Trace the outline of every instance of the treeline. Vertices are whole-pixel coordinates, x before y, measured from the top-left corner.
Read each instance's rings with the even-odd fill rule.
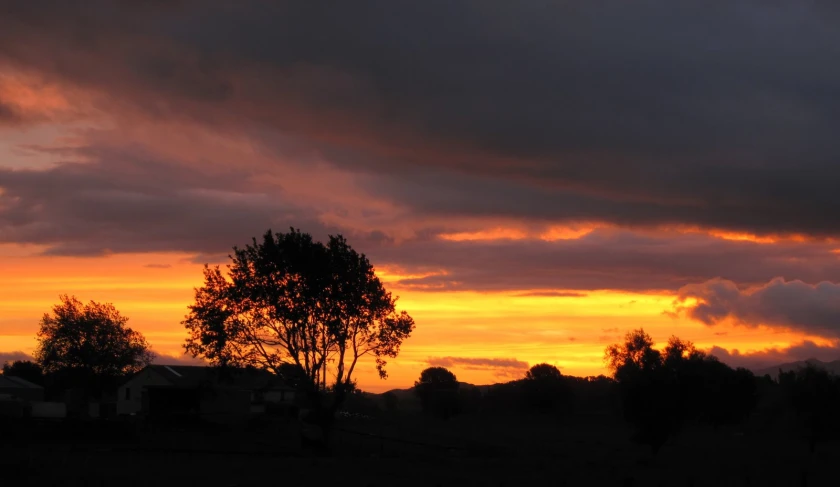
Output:
[[[565,376],[552,364],[539,364],[531,367],[521,379],[490,386],[476,386],[460,383],[452,372],[442,367],[430,367],[422,372],[412,390],[424,414],[446,420],[459,415],[482,414],[561,416],[588,413],[618,415],[634,428],[633,441],[650,446],[654,453],[668,440],[679,435],[686,426],[694,425],[715,429],[726,426],[744,426],[752,416],[763,415],[763,426],[775,421],[793,429],[808,442],[812,451],[819,442],[840,436],[840,378],[813,366],[781,374],[775,381],[769,375],[758,377],[745,368],[732,368],[686,341],[672,336],[663,349],[656,349],[650,336],[641,329],[628,333],[623,342],[609,346],[605,351],[605,362],[612,376],[584,377]],[[404,410],[401,399],[392,392],[384,394],[381,408],[392,411]],[[766,405],[757,413],[760,404]]]

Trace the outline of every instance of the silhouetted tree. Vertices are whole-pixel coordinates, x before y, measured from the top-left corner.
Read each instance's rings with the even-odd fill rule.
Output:
[[[444,367],[429,367],[421,372],[421,377],[414,383],[414,393],[419,397],[424,412],[438,416],[444,419],[448,419],[458,412],[459,384],[455,375]]]
[[[112,304],[102,304],[92,301],[85,305],[74,297],[63,295],[60,304],[53,307],[52,312],[43,316],[37,336],[38,344],[35,354],[36,361],[55,384],[65,387],[78,387],[86,389],[89,394],[98,394],[104,389],[113,388],[121,377],[134,372],[151,363],[153,356],[145,339],[140,333],[126,326],[128,319],[120,314]]]
[[[275,373],[289,385],[296,388],[302,388],[307,382],[307,376],[304,370],[296,364],[292,363],[281,363]]]
[[[353,382],[353,374],[359,359],[365,356],[373,356],[381,378],[386,378],[386,359],[396,357],[402,342],[414,330],[414,322],[408,314],[395,312],[395,299],[384,288],[368,259],[351,248],[342,236],[330,236],[328,243],[315,242],[310,235],[294,229],[287,233],[266,232],[260,242],[255,239],[243,249],[235,248],[226,276],[218,267],[204,267],[205,284],[195,292],[195,301],[183,323],[190,333],[184,348],[194,356],[201,356],[218,366],[250,364],[282,375],[290,363],[302,371],[304,386],[310,397],[316,421],[327,430]],[[327,401],[326,390],[332,391]]]
[[[637,427],[636,439],[650,445],[655,453],[667,439],[677,433],[685,421],[696,420],[716,425],[742,421],[755,405],[756,381],[752,373],[742,368],[735,370],[720,362],[716,358],[696,349],[692,343],[672,336],[661,353],[653,348],[653,341],[642,329],[627,333],[625,343],[607,347],[605,358],[619,386],[625,418]]]
[[[19,360],[4,364],[2,368],[2,373],[6,375],[19,377],[25,380],[38,385],[44,385],[44,377],[42,368],[37,363],[30,361]]]
[[[627,332],[624,343],[609,346],[605,352],[605,359],[618,384],[622,402],[622,408],[625,419],[636,427],[635,440],[641,443],[649,445],[655,453],[677,429],[674,399],[671,379],[662,366],[661,353],[653,348],[653,339],[642,329]]]
[[[653,339],[642,329],[627,332],[624,343],[608,346],[605,352],[605,359],[608,367],[618,381],[624,376],[656,370],[661,366],[661,353],[653,348]]]
[[[555,380],[559,380],[562,378],[562,374],[556,366],[545,363],[541,363],[531,367],[525,374],[525,379],[533,381],[546,380],[550,381]]]
[[[732,369],[714,357],[696,349],[692,343],[672,336],[664,352],[664,366],[676,380],[678,385],[677,390],[681,412],[685,419],[697,420],[717,426],[723,424],[733,424],[744,420],[755,406],[757,386],[756,378],[752,372],[743,368]]]
[[[792,405],[804,427],[811,452],[813,453],[818,443],[840,433],[840,419],[837,414],[840,409],[840,378],[819,367],[807,363],[807,366],[787,374],[780,374],[780,383],[785,386],[791,400]]]
[[[526,393],[529,406],[544,412],[555,410],[568,406],[569,400],[569,390],[560,371],[556,366],[545,363],[541,363],[531,367],[525,374],[524,387]]]

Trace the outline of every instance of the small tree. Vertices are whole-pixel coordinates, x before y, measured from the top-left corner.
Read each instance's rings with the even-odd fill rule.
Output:
[[[151,363],[153,356],[145,339],[141,334],[126,326],[128,319],[120,314],[112,304],[102,304],[92,301],[85,305],[74,297],[63,295],[60,304],[53,307],[52,313],[45,314],[41,320],[35,359],[45,373],[59,377],[59,382],[76,387],[84,387],[90,392],[102,387],[111,387],[121,377],[134,372]]]
[[[414,329],[414,322],[406,312],[395,312],[396,298],[386,291],[367,258],[350,247],[342,236],[331,236],[326,244],[313,241],[312,236],[293,229],[288,233],[266,232],[261,240],[254,239],[244,248],[235,248],[226,276],[218,267],[205,267],[205,284],[195,292],[195,301],[183,323],[190,333],[184,348],[194,356],[201,356],[218,366],[252,365],[284,376],[291,370],[309,395],[318,422],[328,431],[334,416],[353,384],[353,375],[359,360],[365,356],[373,356],[380,378],[386,378],[386,359],[396,357],[402,343]]]
[[[634,438],[641,443],[651,446],[654,453],[676,432],[678,425],[678,418],[672,377],[662,367],[663,363],[661,353],[653,348],[653,339],[642,329],[628,332],[623,343],[610,346],[605,350],[605,360],[619,387],[625,419],[636,427]]]
[[[658,369],[661,364],[661,353],[653,348],[653,340],[642,328],[626,333],[624,343],[608,346],[605,352],[605,359],[610,370],[618,381],[620,376],[637,374],[641,372],[648,372]]]
[[[542,381],[540,380],[549,381],[559,380],[562,378],[562,374],[556,366],[545,363],[541,363],[531,367],[526,373],[525,378],[526,380],[537,381]]]
[[[37,363],[30,361],[18,360],[3,365],[2,370],[3,375],[13,376],[18,377],[37,385],[44,385],[44,380],[43,371]]]
[[[558,409],[562,407],[568,406],[569,398],[569,390],[560,371],[556,366],[546,363],[542,363],[533,366],[526,372],[524,384],[528,402],[530,406],[544,412]]]
[[[438,416],[444,419],[448,419],[458,412],[459,384],[455,375],[447,369],[442,367],[429,367],[421,372],[420,378],[414,383],[414,392],[420,398],[422,407],[424,412]]]

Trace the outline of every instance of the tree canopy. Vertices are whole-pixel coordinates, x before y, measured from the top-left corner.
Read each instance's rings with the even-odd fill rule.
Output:
[[[458,412],[459,392],[459,383],[455,375],[447,369],[442,367],[429,367],[422,371],[420,377],[414,384],[414,393],[421,400],[421,404],[424,411],[446,419]]]
[[[655,350],[652,338],[642,329],[629,332],[622,343],[609,346],[605,351],[605,360],[619,387],[625,419],[637,426],[637,439],[651,445],[655,451],[671,436],[677,433],[682,423],[688,420],[697,420],[713,424],[730,423],[743,419],[754,406],[756,386],[753,374],[745,369],[734,370],[698,349],[691,343],[672,336],[663,351]]]
[[[350,247],[342,236],[330,236],[326,244],[314,241],[311,235],[292,229],[287,233],[266,232],[259,241],[255,238],[243,248],[235,248],[226,273],[218,267],[204,266],[204,286],[195,290],[195,301],[183,323],[189,333],[184,348],[193,355],[207,358],[213,365],[256,366],[287,376],[292,369],[314,395],[328,390],[333,392],[337,408],[345,392],[353,387],[353,374],[360,358],[372,356],[380,376],[385,379],[387,359],[397,357],[402,343],[414,330],[414,320],[404,311],[396,312],[396,298],[386,291],[367,258]]]
[[[553,365],[545,363],[541,363],[531,367],[527,372],[525,376],[526,380],[557,380],[561,379],[562,375],[558,368]]]
[[[120,314],[111,303],[102,304],[91,301],[85,305],[76,297],[60,296],[61,303],[54,306],[51,313],[46,313],[41,320],[37,336],[38,344],[35,354],[36,361],[46,373],[69,371],[84,371],[95,376],[106,377],[115,377],[134,372],[149,364],[153,357],[145,338],[138,332],[126,326],[128,319]]]

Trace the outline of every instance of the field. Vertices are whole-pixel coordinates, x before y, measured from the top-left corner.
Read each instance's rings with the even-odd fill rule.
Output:
[[[225,486],[278,485],[293,486],[509,486],[532,485],[581,486],[746,486],[822,486],[837,485],[835,459],[840,457],[840,445],[823,442],[811,456],[804,441],[785,428],[749,425],[743,428],[712,430],[688,427],[654,456],[644,447],[631,443],[629,427],[608,415],[575,415],[561,419],[546,417],[463,416],[444,421],[413,415],[340,421],[332,438],[333,454],[320,457],[303,450],[288,426],[250,432],[181,431],[122,431],[98,438],[82,429],[56,440],[46,425],[29,437],[4,442],[0,471],[11,486],[154,486],[175,485]]]

